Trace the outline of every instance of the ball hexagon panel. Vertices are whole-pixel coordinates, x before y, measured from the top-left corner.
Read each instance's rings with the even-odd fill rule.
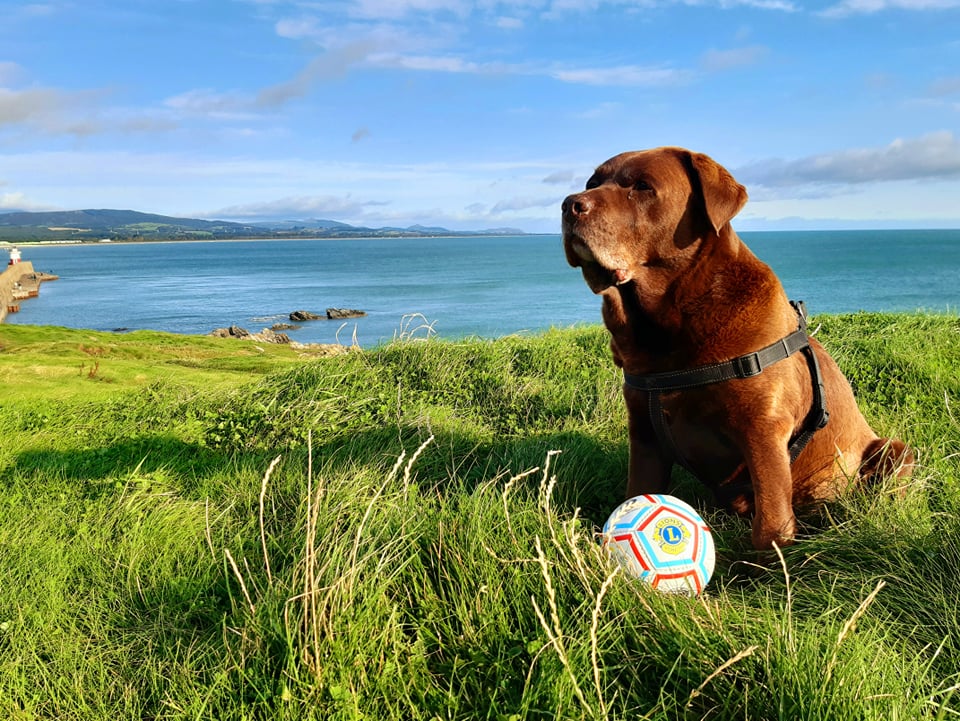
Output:
[[[713,573],[715,562],[715,550],[711,533],[703,520],[693,508],[680,499],[662,494],[649,494],[629,499],[615,509],[603,527],[603,542],[628,572],[660,590],[700,594]]]

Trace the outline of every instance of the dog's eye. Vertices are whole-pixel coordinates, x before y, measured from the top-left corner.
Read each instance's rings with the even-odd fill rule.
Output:
[[[633,190],[638,191],[650,191],[654,188],[647,182],[643,180],[637,180],[633,186]]]

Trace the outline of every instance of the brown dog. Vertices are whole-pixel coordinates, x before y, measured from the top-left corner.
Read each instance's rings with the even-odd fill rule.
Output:
[[[740,514],[754,514],[752,540],[758,550],[792,542],[796,531],[794,507],[829,500],[858,478],[910,473],[914,457],[901,441],[878,438],[861,415],[848,382],[821,344],[807,336],[803,309],[792,306],[774,272],[751,253],[729,224],[747,201],[747,192],[724,168],[706,156],[676,147],[623,153],[601,164],[582,191],[563,201],[563,242],[568,263],[581,269],[590,289],[603,297],[602,318],[610,333],[614,361],[625,373],[624,395],[629,417],[630,460],[627,496],[666,491],[673,463],[681,463],[710,488],[721,502]]]

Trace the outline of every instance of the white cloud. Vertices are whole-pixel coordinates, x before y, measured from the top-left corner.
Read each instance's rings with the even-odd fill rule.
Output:
[[[408,70],[434,72],[457,73],[469,73],[476,74],[502,71],[505,67],[501,65],[488,65],[467,61],[457,57],[449,56],[416,56],[391,53],[381,53],[367,57],[368,62],[372,65],[383,67],[400,68]]]
[[[151,133],[168,132],[179,128],[178,123],[173,119],[157,113],[135,113],[128,115],[120,111],[117,115],[101,128],[97,132],[106,132],[113,130],[124,133]]]
[[[207,217],[222,219],[288,219],[357,217],[362,215],[367,207],[387,204],[379,201],[357,201],[348,196],[319,195],[321,196],[308,196],[286,197],[271,201],[250,203],[225,207],[202,214]]]
[[[475,74],[503,74],[550,77],[565,83],[601,86],[653,87],[683,85],[692,81],[695,76],[693,72],[686,70],[631,65],[585,68],[568,67],[564,68],[550,67],[533,63],[519,64],[474,62],[455,56],[406,55],[398,53],[376,53],[366,58],[367,65],[398,68],[412,71]]]
[[[554,159],[501,162],[452,163],[434,162],[403,164],[378,161],[368,163],[325,161],[294,156],[262,158],[252,157],[219,158],[200,153],[145,153],[77,151],[9,154],[3,157],[4,178],[27,198],[41,198],[49,205],[72,208],[123,207],[175,216],[246,220],[325,217],[352,224],[369,226],[425,224],[467,229],[485,225],[502,214],[512,225],[551,232],[558,226],[558,205],[566,191],[556,186],[543,186],[542,179],[558,169]]]
[[[46,20],[59,12],[58,6],[52,3],[24,3],[20,4],[12,3],[7,3],[3,10],[3,22],[11,27],[17,24],[27,24],[35,20]]]
[[[175,112],[191,115],[202,115],[225,119],[250,118],[249,108],[254,104],[252,98],[238,93],[217,92],[209,89],[194,89],[166,99],[162,104]]]
[[[672,5],[704,6],[727,10],[742,8],[793,13],[801,10],[793,0],[351,0],[332,3],[304,2],[300,0],[245,0],[251,2],[283,9],[292,14],[275,22],[275,30],[280,36],[292,39],[313,39],[328,47],[342,39],[344,29],[350,35],[375,25],[389,32],[402,31],[424,21],[430,22],[430,33],[435,35],[441,23],[449,22],[462,28],[464,19],[482,17],[489,23],[503,30],[516,30],[527,27],[529,19],[535,18],[539,21],[562,21],[572,14],[594,13],[604,7],[621,8],[630,14]]]
[[[960,0],[842,0],[841,2],[824,10],[820,14],[826,17],[840,18],[853,15],[870,14],[893,9],[911,11],[942,10],[960,7]]]
[[[34,17],[47,17],[56,13],[57,9],[55,5],[51,3],[27,3],[20,8],[20,12],[25,16]]]
[[[649,67],[633,65],[624,65],[605,68],[575,68],[551,70],[548,74],[556,79],[566,83],[606,86],[650,87],[688,84],[694,77],[690,71],[667,68]]]
[[[490,213],[496,215],[514,211],[555,206],[559,209],[559,206],[562,200],[562,196],[550,196],[546,197],[515,197],[499,201],[492,207]]]
[[[692,71],[661,66],[624,65],[607,67],[561,67],[533,59],[522,63],[494,62],[467,58],[444,50],[461,44],[464,28],[457,18],[484,13],[488,22],[502,29],[518,30],[526,27],[524,17],[539,11],[541,17],[559,18],[562,14],[593,11],[603,6],[625,6],[631,11],[639,5],[632,0],[445,0],[355,0],[348,5],[315,5],[294,3],[299,16],[281,19],[274,24],[277,34],[288,39],[311,40],[326,49],[294,78],[261,91],[261,105],[278,105],[291,98],[303,96],[316,81],[343,75],[356,66],[373,66],[425,72],[488,74],[545,75],[566,83],[599,86],[655,87],[690,83],[694,76]],[[751,7],[792,12],[797,7],[786,0],[642,0],[638,7],[647,8],[671,4],[706,5],[722,8]],[[766,48],[757,46],[724,51],[709,51],[702,61],[709,69],[721,69],[755,63],[767,52]],[[425,31],[422,20],[429,15],[429,32]]]
[[[709,50],[702,56],[701,61],[704,68],[709,71],[722,71],[738,67],[755,65],[769,53],[769,48],[762,46],[752,46],[726,50]]]
[[[796,12],[800,9],[796,3],[785,0],[720,0],[717,4],[720,8],[725,9],[740,7],[750,7],[758,9],[779,11],[786,12]],[[686,4],[702,4],[704,3],[689,2]]]
[[[795,12],[799,10],[798,5],[790,0],[649,0],[637,2],[633,0],[554,0],[550,7],[549,15],[558,15],[563,12],[574,11],[587,12],[594,11],[605,5],[624,6],[641,9],[680,4],[691,6],[708,6],[726,10],[744,7],[767,10],[786,12]]]
[[[365,36],[317,56],[295,78],[261,89],[254,104],[262,108],[279,106],[291,100],[308,94],[316,84],[328,79],[342,76],[355,67],[377,67],[419,72],[484,75],[545,76],[565,83],[599,86],[652,87],[684,85],[693,81],[696,75],[693,71],[675,68],[628,65],[583,68],[550,66],[536,62],[514,63],[473,61],[457,55],[416,53],[397,49],[398,44],[410,48],[416,40],[393,38],[390,50],[383,47],[387,44],[378,34]],[[185,108],[207,108],[211,110],[227,110],[236,99],[230,96],[202,91],[191,91],[167,102]]]
[[[125,130],[125,120],[121,121],[104,116],[99,109],[97,101],[104,93],[97,91],[68,92],[52,88],[31,88],[22,90],[0,89],[0,130],[21,127],[31,132],[47,135],[71,135],[81,137],[102,133],[108,130]]]
[[[134,133],[166,131],[176,127],[174,119],[162,113],[139,108],[131,110],[109,105],[105,100],[108,96],[107,92],[100,90],[65,91],[55,88],[33,87],[21,90],[0,87],[0,132],[24,131],[31,136],[73,136],[80,138],[116,132],[123,133]]]
[[[62,92],[46,89],[35,89],[16,91],[0,87],[0,126],[7,124],[22,123],[28,121],[44,121],[52,117],[57,109],[64,105],[69,104],[68,96]]]
[[[817,197],[782,196],[753,194],[737,225],[739,229],[762,225],[751,221],[781,219],[781,227],[800,228],[813,225],[825,228],[868,227],[957,227],[956,181],[925,181],[922,193],[916,193],[916,181],[895,181],[879,184],[846,187],[843,193],[832,193]]]
[[[587,110],[575,114],[575,117],[588,120],[592,120],[615,117],[619,117],[623,112],[623,104],[619,102],[613,102],[607,101]]]
[[[319,24],[319,19],[310,17],[303,17],[299,18],[285,18],[275,22],[274,29],[277,35],[284,38],[296,40],[314,37],[325,31]]]
[[[380,20],[384,18],[398,18],[414,12],[439,13],[451,13],[461,17],[469,14],[473,3],[466,0],[355,0],[349,12],[355,16]]]
[[[568,170],[564,170],[554,172],[543,178],[542,182],[545,184],[558,185],[569,185],[573,183],[575,176],[575,172]]]
[[[940,78],[932,84],[930,90],[931,94],[936,97],[943,97],[960,94],[960,75],[956,76]]]
[[[381,19],[387,18],[394,19],[417,13],[438,15],[447,14],[463,17],[477,11],[507,14],[514,14],[526,12],[539,12],[545,17],[558,17],[564,14],[594,12],[604,6],[622,6],[632,10],[680,3],[695,6],[712,6],[724,9],[747,7],[759,9],[793,12],[797,10],[797,4],[789,0],[474,0],[353,0],[346,8],[351,16],[362,18]]]
[[[366,60],[371,52],[377,48],[378,43],[373,38],[365,38],[342,46],[317,56],[296,76],[290,80],[263,89],[258,93],[256,104],[261,107],[273,107],[281,105],[293,99],[306,95],[318,81],[343,76],[351,67]]]
[[[54,210],[54,206],[45,205],[31,201],[23,192],[13,192],[0,194],[0,209],[5,210],[38,211]]]
[[[0,86],[8,86],[21,79],[24,73],[21,67],[17,63],[6,61],[0,62]]]
[[[735,174],[740,182],[773,188],[832,185],[860,184],[909,180],[933,180],[960,178],[960,141],[949,131],[941,131],[910,139],[897,139],[885,147],[853,149],[811,156],[794,160],[771,159],[748,164],[736,170]]]

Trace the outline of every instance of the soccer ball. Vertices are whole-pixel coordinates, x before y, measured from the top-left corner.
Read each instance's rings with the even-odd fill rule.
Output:
[[[683,501],[670,495],[652,494],[633,497],[625,501],[612,512],[602,529],[602,540],[604,545],[630,575],[640,578],[658,590],[696,595],[701,593],[711,578],[715,565],[715,547],[711,532],[696,510]]]

